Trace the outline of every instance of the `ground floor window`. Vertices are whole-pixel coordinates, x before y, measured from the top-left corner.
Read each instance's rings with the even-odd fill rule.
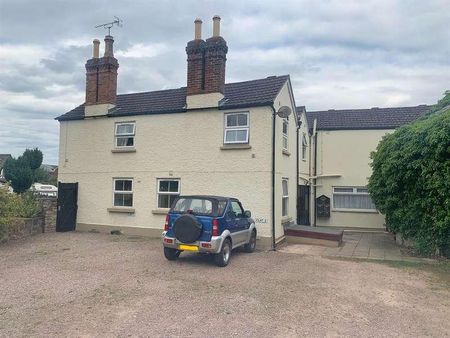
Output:
[[[283,178],[282,181],[282,216],[288,216],[289,212],[289,203],[288,184],[288,180],[287,178]]]
[[[348,209],[367,210],[375,211],[376,208],[372,200],[366,187],[333,187],[333,209],[340,209],[344,210]]]
[[[114,206],[121,207],[133,207],[133,180],[129,178],[118,178],[114,180],[114,187],[113,200]]]
[[[158,208],[170,208],[173,202],[180,194],[180,179],[158,179],[157,199],[158,203]]]

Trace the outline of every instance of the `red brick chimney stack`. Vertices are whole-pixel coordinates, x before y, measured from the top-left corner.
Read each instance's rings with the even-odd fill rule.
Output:
[[[220,22],[221,18],[217,15],[213,17],[213,36],[207,39],[205,45],[205,93],[216,93],[214,92],[224,93],[225,79],[225,72],[226,56],[228,49],[226,42],[220,35]]]
[[[119,66],[118,62],[113,53],[113,37],[109,35],[105,37],[105,51],[103,57],[99,58],[99,40],[95,39],[93,42],[93,57],[86,62],[86,97],[85,106],[101,104],[116,104],[117,88],[117,71]]]
[[[188,42],[186,47],[187,59],[187,95],[203,94],[205,88],[204,69],[204,55],[205,41],[201,37],[201,31],[202,19],[197,19],[194,21],[195,25],[195,33],[194,40]]]

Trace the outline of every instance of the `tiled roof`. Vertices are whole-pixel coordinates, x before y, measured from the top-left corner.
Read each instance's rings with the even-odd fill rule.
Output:
[[[313,121],[317,118],[317,130],[347,130],[351,129],[355,130],[362,129],[393,129],[413,121],[424,115],[432,106],[426,105],[420,105],[418,106],[408,107],[386,108],[357,109],[343,110],[313,111],[306,111],[309,128],[313,128]]]
[[[182,88],[157,91],[138,93],[118,95],[116,108],[107,115],[111,116],[121,116],[149,114],[178,113],[186,111],[186,87],[180,87]],[[289,75],[283,76],[273,76],[262,79],[242,82],[225,84],[225,88],[224,99],[220,102],[219,109],[228,109],[241,108],[266,105],[272,104],[282,87],[289,78]],[[80,105],[74,109],[58,117],[57,120],[78,120],[84,118],[84,105]]]

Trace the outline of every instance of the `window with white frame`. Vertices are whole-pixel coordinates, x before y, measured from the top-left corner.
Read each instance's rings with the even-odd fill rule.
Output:
[[[157,184],[158,184],[157,189],[157,208],[170,208],[173,202],[180,194],[180,180],[176,179],[158,179]]]
[[[135,129],[135,122],[123,122],[121,123],[116,123],[115,128],[115,144],[116,148],[133,147],[134,147]]]
[[[283,119],[282,133],[283,141],[282,145],[284,150],[288,150],[288,137],[289,123],[288,119]]]
[[[366,210],[375,211],[376,208],[372,200],[366,187],[333,187],[333,208],[336,209],[349,210],[347,209]]]
[[[307,154],[307,144],[308,146],[307,141],[306,135],[307,134],[303,133],[302,144],[302,159],[305,160],[306,160]]]
[[[289,203],[288,184],[288,180],[287,178],[283,178],[282,181],[282,216],[288,216],[289,212]]]
[[[249,112],[240,112],[238,113],[229,113],[225,114],[224,142],[224,144],[230,144],[249,143]]]
[[[116,207],[133,207],[133,180],[129,178],[118,178],[113,180],[113,185],[114,190],[113,195],[113,205]]]

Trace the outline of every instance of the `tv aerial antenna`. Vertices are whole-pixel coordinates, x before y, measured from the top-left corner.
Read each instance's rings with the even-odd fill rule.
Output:
[[[95,28],[104,27],[102,28],[108,29],[108,35],[110,35],[110,29],[115,25],[119,26],[117,27],[122,27],[123,25],[123,21],[119,18],[115,16],[114,15],[114,20],[111,22],[107,22],[109,23],[102,24],[95,26]]]

